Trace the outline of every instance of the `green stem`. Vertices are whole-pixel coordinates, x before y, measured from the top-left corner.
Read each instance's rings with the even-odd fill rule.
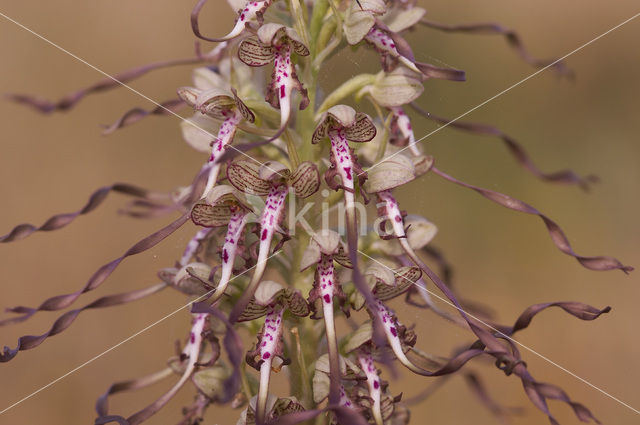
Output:
[[[323,27],[323,21],[329,7],[328,0],[316,0],[313,8],[310,25],[309,31],[311,39],[311,43],[310,47],[312,52],[312,57],[315,57],[316,51],[316,44],[318,40],[318,36],[321,31]]]
[[[283,134],[283,138],[285,139],[287,145],[287,149],[292,166],[294,170],[298,167],[300,163],[300,159],[297,151],[296,146],[289,130],[285,130]]]
[[[337,25],[335,20],[329,20],[324,23],[317,38],[316,43],[316,51],[314,57],[314,63],[317,63],[317,59],[320,54],[325,50],[332,36],[336,33]]]
[[[390,123],[392,118],[392,114],[389,114],[387,118],[384,122],[384,128],[382,137],[375,159],[376,163],[382,160],[386,151],[387,146],[389,137],[389,133]]]
[[[251,389],[246,372],[246,362],[242,362],[242,366],[240,368],[241,383],[243,391],[247,400],[247,402],[249,402],[253,396]]]
[[[305,405],[310,406],[313,402],[312,397],[309,390],[309,386],[311,382],[308,374],[307,367],[300,337],[300,333],[296,326],[289,331],[293,334],[295,340],[296,354],[296,360],[298,364],[299,381],[301,386],[300,391],[297,393],[301,395],[301,400]],[[310,339],[307,343],[314,343]]]
[[[360,74],[348,80],[342,84],[327,97],[318,109],[318,113],[322,113],[331,107],[337,104],[346,97],[375,82],[376,76],[372,74]]]

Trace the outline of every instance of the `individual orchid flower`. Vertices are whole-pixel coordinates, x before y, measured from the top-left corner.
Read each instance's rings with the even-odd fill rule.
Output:
[[[388,246],[381,246],[381,250],[391,255],[407,254],[417,266],[424,270],[423,264],[414,251],[423,247],[432,240],[437,231],[437,227],[424,218],[413,217],[409,220],[405,219],[406,215],[400,210],[399,205],[392,193],[393,188],[401,186],[430,171],[433,166],[433,158],[429,156],[416,156],[410,159],[400,153],[390,158],[381,162],[370,173],[370,177],[365,186],[365,190],[369,193],[375,194],[378,199],[378,214],[380,218],[378,225],[379,234],[382,239],[391,239],[395,244]],[[390,224],[391,233],[387,234],[387,223]]]
[[[407,357],[403,348],[403,343],[400,336],[400,329],[404,328],[398,321],[394,312],[387,307],[381,300],[378,300],[377,310],[369,313],[378,316],[381,320],[383,324],[388,343],[399,361],[406,367],[413,372],[419,374],[424,374],[426,370],[424,370],[410,361]]]
[[[401,363],[414,372],[423,370],[407,359],[404,353],[404,347],[414,345],[413,334],[408,334],[406,329],[395,321],[395,316],[383,303],[404,293],[421,278],[421,271],[419,267],[411,267],[403,266],[395,269],[379,263],[374,263],[364,272],[376,300],[374,307],[367,306],[367,310],[373,318],[378,318],[382,324],[386,338],[394,353]],[[357,311],[365,305],[364,300],[358,292],[353,292],[351,304]],[[352,340],[349,346],[349,351],[358,347],[366,341],[357,338],[353,341],[359,341],[356,347]]]
[[[275,108],[279,108],[281,112],[280,129],[272,139],[277,138],[285,130],[290,118],[292,102],[291,98],[294,89],[301,93],[302,99],[299,106],[301,110],[306,108],[310,102],[307,93],[297,76],[294,64],[291,58],[292,51],[301,56],[307,56],[311,53],[303,43],[295,30],[286,26],[273,23],[269,23],[260,27],[256,35],[242,41],[239,47],[238,56],[241,61],[252,67],[259,67],[274,62],[274,67],[270,85],[266,95],[266,100]]]
[[[344,266],[351,268],[352,266],[345,253],[345,248],[338,234],[327,229],[313,235],[305,252],[301,264],[302,271],[315,263],[316,267],[313,287],[307,300],[314,312],[312,319],[320,318],[320,312],[324,319],[330,367],[331,379],[330,403],[337,403],[339,399],[340,378],[338,345],[334,317],[334,297],[338,298],[344,306],[345,296],[334,270],[334,260]],[[319,309],[317,303],[322,304]]]
[[[227,168],[227,176],[231,184],[239,191],[258,196],[266,196],[265,205],[261,213],[259,223],[259,245],[257,263],[249,284],[242,296],[235,306],[229,318],[232,322],[237,319],[253,296],[261,280],[265,269],[273,238],[284,218],[285,202],[290,186],[295,195],[302,198],[310,196],[318,190],[320,183],[319,173],[316,165],[310,162],[303,162],[293,171],[282,164],[272,161],[261,164],[247,160],[239,160],[230,164]]]
[[[384,220],[380,222],[380,236],[384,239],[390,239],[384,227],[386,219],[390,222],[393,230],[393,238],[397,238],[401,239],[406,238],[403,222],[404,213],[402,214],[394,197],[391,192],[395,188],[399,187],[430,171],[433,166],[433,157],[424,155],[416,156],[411,159],[401,154],[396,154],[389,158],[382,161],[370,170],[368,181],[363,185],[367,193],[376,195],[380,202],[379,207],[379,217]]]
[[[221,298],[227,287],[233,271],[233,265],[239,249],[239,243],[243,241],[243,231],[248,220],[251,210],[243,195],[230,186],[226,185],[221,185],[213,188],[207,197],[194,205],[191,212],[192,221],[196,224],[207,228],[227,226],[227,230],[221,252],[222,267],[220,280],[211,299],[212,304]]]
[[[235,89],[231,88],[232,96],[217,88],[203,90],[192,87],[181,87],[178,91],[179,96],[190,106],[203,114],[222,121],[219,131],[215,140],[211,142],[211,153],[208,160],[209,173],[207,182],[202,196],[206,197],[216,183],[221,164],[220,161],[226,149],[232,142],[238,126],[243,119],[251,123],[255,122],[255,116],[247,106],[240,100]]]
[[[376,425],[381,425],[386,423],[394,412],[396,403],[399,401],[399,397],[392,397],[387,392],[387,383],[382,380],[374,361],[386,355],[387,347],[377,347],[372,340],[372,327],[371,322],[366,322],[345,338],[344,351],[355,356],[365,378],[366,390],[357,385],[351,389],[352,397],[358,405],[370,412],[370,417]],[[401,346],[403,350],[414,345],[416,337],[414,332],[400,325],[396,331],[399,336]],[[363,382],[359,378],[356,382]],[[361,395],[364,391],[365,396]]]
[[[329,137],[331,144],[331,167],[325,174],[325,181],[334,190],[343,189],[344,193],[345,205],[349,235],[349,245],[355,247],[357,236],[356,232],[355,201],[355,179],[358,178],[360,185],[365,181],[366,175],[358,163],[357,159],[347,141],[358,142],[368,142],[376,136],[376,128],[369,116],[361,112],[357,112],[348,105],[338,105],[332,107],[322,115],[321,119],[312,136],[312,143],[316,144],[325,138]],[[340,183],[336,182],[335,177],[340,178]]]
[[[292,288],[284,288],[279,283],[264,280],[258,288],[252,301],[247,306],[238,319],[239,322],[253,320],[265,315],[265,321],[261,331],[258,336],[255,348],[247,353],[246,362],[260,372],[260,382],[256,410],[257,423],[263,424],[267,413],[268,392],[271,370],[279,371],[283,365],[288,364],[289,360],[284,357],[282,337],[284,326],[284,321],[283,317],[285,310],[298,317],[303,317],[309,315],[309,307],[300,293]]]
[[[395,198],[390,191],[395,188],[413,180],[417,177],[429,172],[433,167],[433,158],[429,156],[420,156],[410,159],[401,154],[397,154],[390,158],[383,161],[371,170],[369,179],[365,185],[365,190],[369,193],[375,193],[380,201],[379,208],[379,215],[382,220],[380,224],[381,238],[386,239],[396,239],[407,255],[415,262],[418,258],[413,248],[407,239],[407,234],[404,223],[404,217]],[[391,224],[392,234],[387,236],[385,226],[386,221]],[[433,237],[434,233],[429,235],[429,240]],[[421,261],[417,265],[422,268]]]
[[[381,56],[385,70],[396,67],[392,62],[397,62],[426,78],[434,78],[458,81],[465,81],[465,72],[459,70],[437,67],[433,65],[416,61],[408,44],[397,33],[409,29],[419,22],[426,12],[423,8],[415,7],[400,11],[396,8],[389,10],[382,0],[370,0],[363,3],[361,7],[352,5],[343,25],[348,44],[355,45],[364,40],[375,48]]]
[[[426,78],[444,79],[454,81],[465,81],[466,79],[464,71],[448,68],[438,67],[427,63],[417,62],[410,51],[406,51],[401,54],[398,49],[394,40],[389,34],[390,30],[384,28],[379,24],[370,30],[364,38],[369,43],[378,51],[386,68],[393,68],[392,61],[396,61],[405,66],[411,70],[423,75]],[[396,40],[399,36],[395,36]]]
[[[191,17],[191,23],[194,34],[203,40],[215,42],[221,42],[233,39],[241,35],[247,28],[251,29],[255,29],[253,24],[257,23],[259,27],[263,22],[263,15],[272,2],[272,0],[251,1],[235,0],[230,1],[230,5],[237,10],[238,17],[232,30],[226,35],[220,38],[211,38],[202,35],[199,29],[198,21],[199,13],[208,0],[199,0],[192,12]]]

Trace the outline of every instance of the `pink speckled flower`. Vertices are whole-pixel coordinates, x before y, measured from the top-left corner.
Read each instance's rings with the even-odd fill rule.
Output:
[[[301,56],[307,56],[311,53],[303,43],[295,30],[286,26],[272,23],[268,23],[260,27],[256,35],[242,41],[239,47],[238,56],[242,62],[252,67],[259,67],[274,62],[274,67],[270,84],[267,92],[266,99],[274,108],[279,108],[281,112],[280,132],[284,130],[288,124],[291,111],[293,90],[297,90],[302,97],[298,108],[305,109],[309,103],[307,92],[299,81],[291,55],[292,51]]]
[[[178,90],[179,96],[189,105],[203,114],[209,116],[222,122],[216,138],[211,141],[211,153],[208,160],[209,176],[202,197],[206,197],[216,183],[220,167],[220,161],[226,149],[233,141],[238,126],[243,119],[252,123],[256,120],[254,115],[238,96],[236,90],[231,88],[232,96],[217,87],[205,90],[192,87],[183,87]]]
[[[271,370],[279,371],[282,366],[291,362],[284,357],[283,348],[284,312],[288,311],[295,316],[302,317],[309,315],[308,305],[300,293],[290,288],[283,288],[280,284],[270,281],[263,281],[256,292],[252,301],[242,313],[238,320],[240,322],[252,320],[265,316],[265,320],[261,331],[258,335],[255,348],[247,353],[246,360],[249,365],[260,371],[260,381],[256,412],[259,424],[265,419]]]
[[[366,176],[347,142],[368,142],[376,136],[376,128],[369,116],[361,112],[357,112],[348,105],[337,105],[329,109],[322,117],[313,134],[312,143],[316,144],[328,137],[331,144],[330,160],[332,165],[325,175],[325,181],[333,190],[344,189],[345,201],[348,210],[353,206],[355,193],[355,178],[362,184]],[[336,182],[336,176],[341,180]]]
[[[232,312],[230,317],[232,321],[236,320],[252,297],[258,286],[265,269],[274,235],[279,231],[285,239],[288,235],[279,228],[284,218],[285,204],[286,198],[290,190],[298,196],[303,198],[311,195],[317,191],[320,183],[317,165],[305,161],[292,171],[285,166],[273,161],[261,165],[251,160],[239,160],[230,164],[227,168],[227,176],[231,184],[241,191],[252,195],[266,196],[265,204],[259,218],[259,246],[257,262],[251,281]]]
[[[207,197],[194,205],[191,212],[191,218],[195,224],[209,228],[226,226],[227,230],[220,253],[222,265],[221,276],[214,293],[211,302],[215,302],[223,295],[231,277],[236,256],[238,252],[238,247],[243,241],[243,232],[251,210],[242,194],[230,186],[221,185],[213,188]]]
[[[338,298],[344,312],[349,313],[344,307],[345,297],[340,283],[337,278],[334,268],[334,260],[345,267],[353,267],[345,254],[345,247],[338,234],[330,230],[326,229],[312,236],[304,255],[301,266],[302,270],[314,265],[316,266],[313,287],[308,298],[308,302],[313,312],[312,318],[316,319],[323,318],[324,320],[328,351],[330,371],[330,386],[329,399],[330,403],[338,403],[340,399],[340,376],[338,344],[334,316],[334,298]]]

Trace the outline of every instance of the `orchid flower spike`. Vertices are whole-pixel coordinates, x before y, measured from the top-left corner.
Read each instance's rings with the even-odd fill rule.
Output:
[[[272,370],[279,372],[282,366],[287,364],[291,361],[284,357],[282,337],[284,325],[283,317],[285,310],[298,317],[303,317],[309,315],[309,308],[305,300],[299,292],[289,287],[285,288],[276,282],[268,281],[263,281],[255,292],[255,296],[237,320],[241,322],[252,320],[266,316],[264,324],[257,338],[257,342],[253,349],[246,354],[246,363],[260,372],[260,381],[256,413],[257,423],[263,423],[267,412],[267,405],[270,376]]]
[[[252,67],[259,67],[274,62],[274,68],[271,81],[265,100],[275,108],[279,108],[281,112],[280,130],[270,140],[276,139],[286,129],[291,113],[291,97],[294,89],[301,93],[302,99],[298,109],[305,109],[309,103],[307,92],[298,78],[291,57],[292,50],[300,56],[307,56],[311,53],[303,43],[295,30],[280,24],[269,23],[261,26],[256,35],[242,41],[239,47],[238,56],[241,61]]]
[[[462,303],[449,286],[452,268],[444,253],[429,245],[439,229],[424,217],[405,213],[396,199],[396,188],[411,189],[420,197],[427,190],[414,180],[429,172],[510,209],[541,218],[557,247],[590,270],[633,269],[608,256],[585,257],[575,253],[561,227],[534,207],[509,196],[461,181],[433,166],[434,160],[419,149],[406,106],[434,121],[469,133],[498,137],[524,168],[545,181],[585,185],[588,180],[569,170],[547,173],[532,162],[521,145],[496,127],[447,119],[422,111],[417,104],[431,78],[464,81],[465,72],[418,62],[403,35],[422,25],[449,32],[502,34],[526,61],[542,69],[563,62],[536,60],[525,50],[516,33],[498,24],[446,25],[424,19],[426,11],[414,0],[218,0],[205,11],[206,0],[195,0],[190,22],[196,38],[222,42],[207,53],[197,41],[195,57],[161,61],[120,73],[118,79],[104,79],[52,102],[34,96],[10,95],[11,99],[47,113],[69,109],[83,97],[130,82],[154,69],[193,64],[192,79],[172,98],[149,108],[132,108],[107,129],[108,133],[149,116],[168,116],[187,106],[191,113],[179,124],[185,142],[203,156],[190,184],[162,194],[119,182],[96,190],[80,210],[53,215],[40,225],[22,223],[0,238],[0,243],[20,240],[33,233],[61,229],[98,208],[112,192],[134,197],[123,212],[135,218],[153,218],[180,211],[180,217],[132,245],[122,255],[103,265],[76,291],[50,297],[36,307],[18,306],[8,309],[12,316],[0,319],[0,327],[24,321],[38,312],[65,310],[43,334],[19,336],[15,348],[5,347],[0,356],[3,363],[67,330],[81,312],[137,301],[170,287],[192,301],[188,327],[164,370],[111,384],[96,403],[97,424],[140,425],[164,407],[188,382],[197,394],[182,410],[181,425],[193,425],[216,419],[203,416],[209,405],[222,404],[242,412],[236,425],[294,425],[300,423],[343,425],[409,425],[410,413],[382,376],[386,367],[406,368],[422,376],[438,377],[461,372],[490,410],[499,415],[503,408],[484,393],[482,386],[464,366],[477,356],[492,357],[501,371],[519,377],[532,403],[557,425],[547,401],[562,400],[583,422],[598,421],[586,407],[574,401],[559,387],[533,379],[511,336],[529,326],[536,314],[554,307],[582,320],[593,320],[610,310],[572,301],[538,303],[527,308],[511,325],[497,323],[471,300]],[[126,258],[148,250],[165,241],[189,220],[196,225],[195,233],[187,236],[185,249],[157,275],[163,281],[149,287],[99,297],[76,309],[71,305],[99,287]],[[402,325],[400,317],[417,317],[406,308],[425,308],[456,324],[473,342],[446,358],[418,350],[414,328]],[[171,379],[159,398],[128,418],[108,412],[110,396],[147,387],[165,378]],[[362,50],[381,60],[370,69],[363,67],[339,82],[333,60]],[[228,3],[236,19],[213,38],[202,36],[199,27],[200,11],[215,14]],[[427,294],[433,283],[456,311],[441,311]],[[381,119],[375,120],[343,103],[368,101]],[[366,204],[375,199],[378,216],[368,229],[367,209],[356,203],[356,196]],[[272,372],[284,372],[289,389],[280,389]],[[347,237],[329,228],[337,210],[337,226]],[[440,269],[437,274],[422,260],[423,254]],[[340,331],[346,318],[353,331]],[[253,346],[244,344],[245,337],[256,338]],[[321,185],[336,192],[318,193]],[[414,298],[416,288],[425,302]]]
[[[255,122],[255,116],[238,96],[236,90],[231,87],[231,94],[218,88],[203,90],[192,87],[180,87],[178,91],[179,96],[190,106],[203,114],[223,122],[215,140],[211,142],[211,153],[208,161],[209,175],[202,197],[206,197],[216,183],[220,167],[220,160],[225,150],[232,142],[238,126],[243,119],[251,123]]]
[[[257,262],[252,278],[242,297],[236,304],[230,316],[232,322],[237,319],[253,296],[264,273],[273,238],[284,218],[285,201],[290,189],[297,197],[305,198],[312,195],[318,190],[320,183],[319,173],[316,165],[310,162],[303,162],[293,171],[278,162],[272,161],[261,164],[248,160],[237,160],[227,166],[227,176],[230,182],[236,189],[249,194],[261,196],[266,196],[265,206],[260,216],[259,237],[259,246]]]

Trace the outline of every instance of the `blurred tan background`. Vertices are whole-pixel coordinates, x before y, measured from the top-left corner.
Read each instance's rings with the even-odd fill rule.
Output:
[[[589,194],[572,187],[543,184],[517,167],[498,140],[443,130],[422,143],[436,157],[440,168],[468,182],[504,192],[535,205],[562,225],[578,253],[586,255],[608,254],[640,267],[640,166],[640,96],[639,18],[568,58],[568,65],[578,74],[575,81],[562,80],[548,70],[470,115],[467,119],[496,125],[521,142],[544,171],[571,168],[582,174],[595,173],[603,179]],[[500,208],[478,195],[431,176],[414,185],[420,196],[405,191],[398,196],[404,208],[427,215],[441,230],[434,242],[456,266],[455,284],[464,295],[494,307],[501,322],[511,323],[527,305],[545,301],[577,300],[614,310],[594,322],[582,322],[558,311],[543,312],[517,339],[635,408],[640,408],[638,306],[640,295],[638,271],[627,277],[621,272],[592,273],[555,249],[539,219]],[[187,183],[204,158],[182,143],[177,118],[152,118],[105,138],[98,124],[108,124],[132,106],[152,106],[125,88],[87,98],[70,113],[44,116],[20,106],[0,101],[1,138],[0,173],[0,234],[23,222],[42,223],[50,214],[78,210],[95,188],[115,182],[128,182],[163,191]],[[193,1],[108,1],[4,2],[0,11],[109,73],[156,60],[191,55],[193,38],[187,21]],[[112,194],[104,206],[65,229],[0,246],[0,306],[33,305],[50,296],[77,290],[97,268],[167,221],[135,221],[115,214],[127,200]],[[495,21],[518,30],[531,53],[539,57],[562,56],[638,12],[638,2],[627,0],[607,3],[577,0],[524,2],[422,1],[432,20],[447,23]],[[45,342],[39,349],[20,353],[12,362],[0,365],[0,410],[185,304],[182,295],[167,291],[129,306],[83,313],[68,331]],[[93,424],[93,403],[111,382],[159,370],[188,325],[188,313],[181,312],[0,416],[0,424]],[[535,71],[516,56],[499,36],[446,35],[422,28],[409,36],[418,60],[444,62],[467,71],[468,83],[429,82],[420,103],[433,113],[455,117]],[[0,92],[24,92],[55,98],[102,78],[97,72],[0,17]],[[156,270],[173,263],[193,229],[187,227],[153,250],[125,261],[103,286],[78,302],[79,306],[99,296],[154,284]],[[413,412],[413,424],[497,424],[471,394],[460,378],[455,378]],[[534,377],[559,385],[607,424],[639,424],[635,413],[532,354],[522,352]],[[525,416],[512,419],[515,424],[543,424],[547,419],[529,404],[516,377],[506,377],[493,367],[475,363],[493,395],[507,405],[525,407]],[[462,340],[460,331],[417,309],[402,309],[404,323],[419,322],[419,347],[442,354]],[[172,98],[176,87],[190,83],[189,66],[154,73],[131,85],[157,101]],[[22,325],[0,329],[0,345],[14,346],[18,335],[44,332],[57,314],[43,314]],[[110,411],[127,416],[162,392],[169,381],[138,394],[113,397]],[[223,34],[234,18],[225,1],[215,0],[207,8],[202,24],[211,34]],[[373,52],[327,65],[333,76],[346,76],[378,68]],[[191,402],[191,391],[185,391],[148,424],[173,424],[179,420],[181,407]],[[405,376],[392,384],[394,391],[414,396],[430,381]],[[206,424],[234,424],[238,413],[213,407]],[[562,424],[578,424],[567,406],[553,402],[550,406]],[[415,119],[417,137],[435,129],[435,124]]]

